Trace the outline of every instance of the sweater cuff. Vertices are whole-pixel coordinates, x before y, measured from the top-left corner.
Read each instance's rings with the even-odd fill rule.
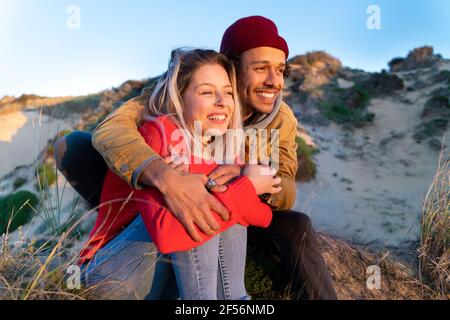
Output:
[[[228,190],[221,194],[236,207],[243,208],[237,211],[241,213],[242,217],[240,217],[247,225],[249,224],[258,227],[268,227],[272,219],[271,210],[264,211],[262,206],[267,206],[261,202],[261,201],[257,194],[253,184],[246,176],[241,176],[228,186]],[[270,214],[266,214],[270,212]]]
[[[241,176],[238,178],[229,185],[227,191],[224,193],[228,193],[230,197],[237,203],[245,203],[249,204],[255,201],[259,201],[259,197],[256,194],[256,190],[253,184],[250,179],[245,176]]]

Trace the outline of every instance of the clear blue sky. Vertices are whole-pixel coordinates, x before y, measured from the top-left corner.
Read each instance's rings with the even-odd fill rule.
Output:
[[[96,92],[120,84],[129,79],[141,79],[157,75],[164,71],[171,49],[181,46],[204,47],[218,49],[223,32],[229,25],[240,17],[257,14],[267,16],[276,22],[281,33],[290,44],[291,56],[314,50],[325,50],[340,59],[347,66],[376,71],[386,68],[387,62],[393,57],[406,55],[412,48],[426,44],[434,46],[436,51],[450,59],[450,0],[278,0],[245,1],[241,0],[166,0],[162,1],[132,0],[0,0],[0,97],[6,94],[18,96],[23,93],[34,93],[42,95],[76,95]],[[370,30],[366,27],[367,7],[373,3],[381,8],[381,30]],[[70,15],[66,11],[69,5],[77,5],[81,10],[80,30],[67,29],[67,21]]]

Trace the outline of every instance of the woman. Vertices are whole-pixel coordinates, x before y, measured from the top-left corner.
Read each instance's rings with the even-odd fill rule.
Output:
[[[230,220],[224,222],[214,213],[220,228],[219,234],[212,236],[202,234],[203,241],[199,243],[191,239],[181,224],[166,207],[161,193],[157,189],[133,190],[110,170],[103,185],[100,208],[96,223],[86,246],[81,253],[80,263],[85,264],[96,257],[97,252],[121,232],[127,226],[141,220],[161,254],[170,254],[181,298],[190,300],[205,299],[249,299],[245,289],[244,280],[246,249],[246,226],[251,225],[267,227],[271,220],[271,209],[260,201],[259,194],[280,192],[279,188],[273,187],[281,181],[274,176],[274,170],[267,176],[261,166],[246,166],[238,177],[228,185],[227,191],[214,195],[230,210]],[[174,50],[168,70],[158,83],[150,99],[146,113],[147,122],[139,129],[149,146],[166,159],[176,150],[188,162],[186,167],[171,163],[174,167],[194,173],[207,175],[219,165],[213,159],[225,158],[227,163],[238,160],[239,147],[229,145],[231,140],[222,138],[230,128],[234,133],[241,128],[241,112],[236,89],[235,73],[232,62],[223,55],[211,50]],[[209,149],[214,156],[208,156],[202,148]],[[232,147],[232,153],[226,147]]]

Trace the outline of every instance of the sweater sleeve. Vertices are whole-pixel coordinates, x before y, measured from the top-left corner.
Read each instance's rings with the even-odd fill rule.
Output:
[[[166,254],[179,251],[183,251],[191,249],[201,245],[213,237],[198,230],[202,238],[202,242],[197,242],[192,239],[178,220],[167,208],[161,193],[156,188],[150,188],[145,190],[139,190],[133,195],[136,202],[136,208],[140,213],[153,242],[161,253]],[[216,212],[212,211],[214,218],[219,222],[220,228],[219,233],[223,232],[238,222],[239,217],[231,212],[229,221],[223,221]]]
[[[239,223],[240,223],[246,226],[250,225],[265,228],[269,226],[272,218],[272,210],[268,205],[263,203],[257,195],[252,182],[246,176],[241,176],[230,184],[225,192],[219,193],[213,193],[228,209],[238,217],[240,217]]]
[[[197,242],[192,239],[178,220],[167,208],[161,193],[156,188],[149,188],[145,190],[137,190],[134,195],[137,210],[141,215],[152,240],[160,252],[164,254],[192,249],[203,244],[213,237],[204,233],[197,228],[202,238],[202,242]],[[241,177],[230,184],[227,192],[221,193],[215,193],[215,195],[230,211],[230,219],[224,222],[215,211],[211,211],[213,215],[220,227],[218,233],[223,232],[235,224],[239,223],[246,226],[251,225],[262,227],[268,227],[271,221],[272,216],[272,212],[269,206],[261,202],[257,196],[253,185],[249,179],[245,177]]]

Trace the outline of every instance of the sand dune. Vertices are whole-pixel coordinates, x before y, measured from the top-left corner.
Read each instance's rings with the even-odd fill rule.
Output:
[[[14,112],[4,115],[0,115],[0,124],[1,128],[0,133],[0,142],[11,142],[19,130],[21,128],[27,123],[28,119],[23,112]]]

